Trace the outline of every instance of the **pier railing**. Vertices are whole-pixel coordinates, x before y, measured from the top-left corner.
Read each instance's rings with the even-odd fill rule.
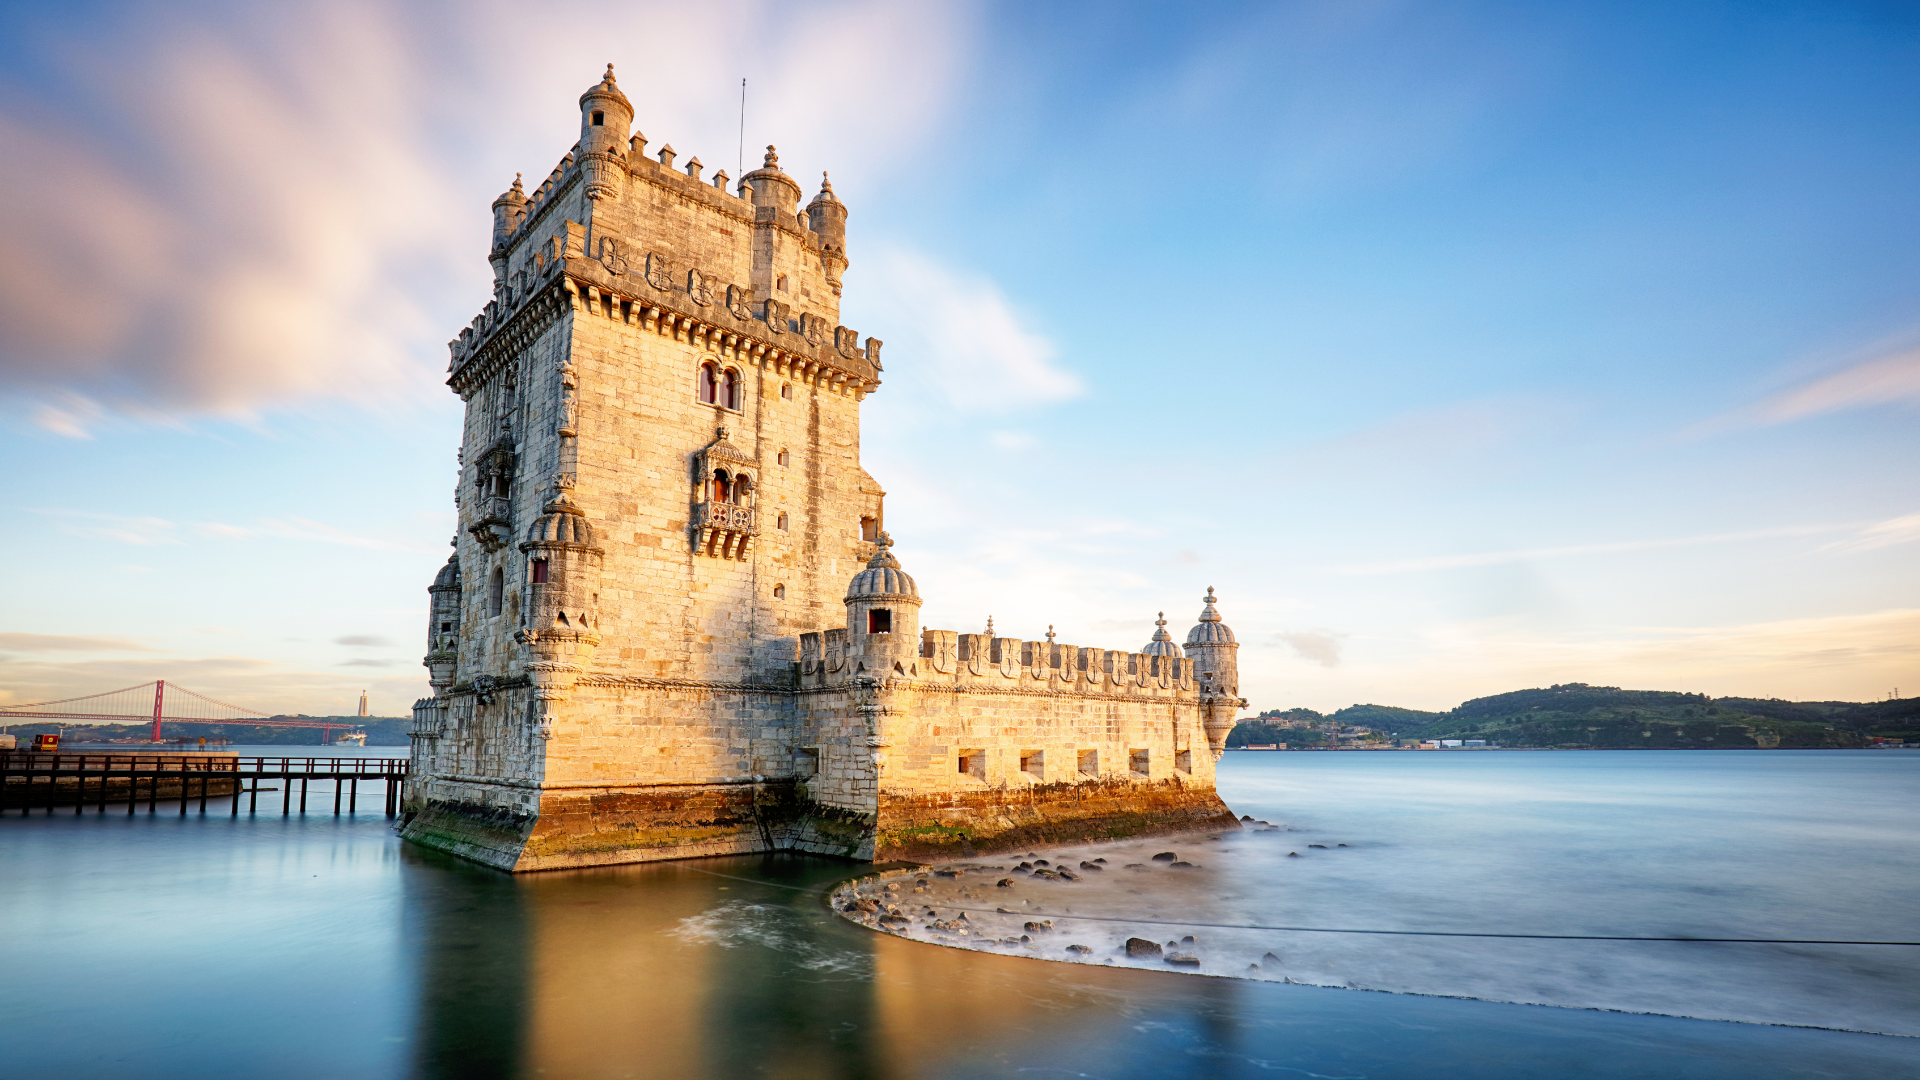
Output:
[[[108,803],[126,803],[129,816],[142,801],[153,814],[161,801],[178,801],[182,817],[190,800],[198,799],[200,812],[205,814],[209,799],[231,799],[231,815],[237,816],[244,797],[249,814],[258,812],[260,795],[279,791],[282,814],[306,813],[310,786],[321,782],[320,796],[332,793],[334,814],[356,812],[361,780],[380,785],[386,816],[397,815],[409,764],[408,758],[285,756],[242,756],[230,753],[46,752],[0,750],[0,811],[18,809],[27,814],[33,809],[72,806],[76,815],[91,805],[104,814]],[[280,780],[278,787],[261,788],[263,780]]]

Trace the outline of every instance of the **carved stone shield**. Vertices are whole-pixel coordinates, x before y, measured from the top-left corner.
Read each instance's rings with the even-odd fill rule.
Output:
[[[706,277],[697,270],[689,270],[687,278],[687,292],[691,300],[698,305],[707,306],[713,302],[713,290]]]
[[[673,274],[669,260],[657,253],[649,253],[647,257],[645,278],[650,285],[662,291],[672,291],[674,287]]]

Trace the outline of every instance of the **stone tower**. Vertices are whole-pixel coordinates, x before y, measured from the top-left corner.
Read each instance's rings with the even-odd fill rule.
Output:
[[[860,407],[881,384],[881,342],[839,325],[849,211],[826,180],[808,206],[773,149],[737,185],[633,130],[634,109],[611,69],[579,98],[579,140],[531,192],[519,178],[492,203],[492,298],[451,344],[449,385],[465,401],[455,552],[431,585],[427,663],[434,695],[416,704],[406,837],[501,867],[531,869],[786,847],[872,857],[924,848],[926,836],[985,835],[926,823],[945,814],[1005,821],[986,793],[947,803],[939,791],[978,776],[1053,777],[1048,783],[1118,785],[1095,821],[1084,798],[1024,799],[1054,833],[1122,827],[1128,793],[1153,791],[1153,810],[1127,829],[1222,819],[1209,756],[1189,768],[1176,748],[1204,742],[1193,665],[1178,656],[1129,654],[920,629],[918,588],[890,549],[881,488],[860,465]],[[945,711],[1026,717],[996,728],[1026,749],[936,741]],[[1036,765],[1048,752],[1076,767]]]
[[[1185,655],[1193,661],[1200,688],[1203,722],[1212,743],[1223,746],[1238,711],[1247,704],[1238,694],[1237,654],[1238,644],[1217,610],[1214,589],[1209,585],[1199,620],[1186,636]]]

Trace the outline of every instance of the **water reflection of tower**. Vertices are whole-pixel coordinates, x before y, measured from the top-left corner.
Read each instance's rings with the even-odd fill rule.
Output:
[[[363,690],[359,701],[358,716],[364,718],[369,716],[369,705],[367,692]]]

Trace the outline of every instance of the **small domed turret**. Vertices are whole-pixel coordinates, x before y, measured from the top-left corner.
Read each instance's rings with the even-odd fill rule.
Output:
[[[1235,638],[1231,630],[1224,623],[1215,606],[1216,600],[1213,588],[1209,587],[1198,624],[1189,631],[1186,640],[1187,646],[1202,645],[1206,646],[1235,644]]]
[[[546,512],[534,521],[528,533],[525,543],[546,546],[551,545],[597,550],[594,546],[593,531],[590,522],[562,491],[544,507]]]
[[[857,659],[853,667],[875,673],[915,674],[920,645],[918,612],[922,602],[915,581],[901,569],[900,561],[891,553],[892,539],[883,531],[877,541],[878,549],[865,568],[851,579],[846,597],[848,640]]]
[[[1246,704],[1238,695],[1237,658],[1238,644],[1231,630],[1224,624],[1217,609],[1214,589],[1209,586],[1198,623],[1187,634],[1187,653],[1193,660],[1200,691],[1205,718],[1203,724],[1216,762],[1224,749],[1226,736],[1231,731],[1236,713]]]
[[[810,230],[820,237],[824,250],[845,257],[845,226],[848,208],[834,195],[827,173],[823,172],[822,188],[807,207],[807,212]]]
[[[622,154],[626,151],[633,118],[632,105],[616,84],[613,65],[609,63],[602,80],[582,94],[579,100],[582,117],[580,151],[584,153],[605,153]]]
[[[1140,651],[1146,655],[1180,657],[1184,655],[1179,645],[1174,642],[1166,629],[1167,621],[1164,617],[1164,612],[1160,612],[1156,622],[1157,629],[1152,640]]]
[[[789,224],[795,220],[796,209],[802,193],[800,186],[779,168],[776,147],[768,145],[762,167],[746,174],[740,181],[740,186],[749,191],[749,198],[756,207],[774,206]]]
[[[867,568],[854,576],[849,585],[846,601],[851,602],[857,599],[908,599],[918,603],[919,597],[915,581],[902,570],[900,562],[890,551],[893,542],[888,534],[882,533],[878,541],[879,548],[867,564]]]

